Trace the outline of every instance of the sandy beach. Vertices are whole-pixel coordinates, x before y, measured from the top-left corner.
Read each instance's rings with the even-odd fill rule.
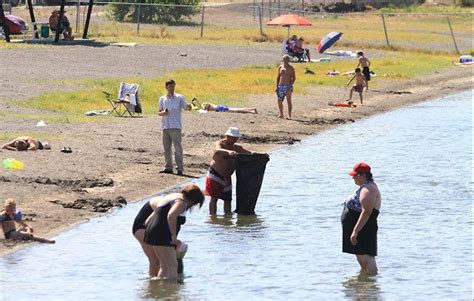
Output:
[[[64,123],[48,124],[43,128],[35,128],[37,120],[19,118],[18,114],[36,112],[15,105],[15,101],[37,95],[50,89],[62,89],[59,85],[42,82],[45,72],[56,70],[54,62],[61,50],[62,58],[69,68],[51,74],[52,79],[68,79],[131,76],[154,77],[176,69],[185,68],[229,68],[259,64],[278,64],[279,56],[277,47],[264,46],[244,51],[243,46],[227,46],[211,47],[194,45],[187,47],[150,46],[125,49],[110,47],[95,49],[79,46],[62,49],[0,49],[0,55],[18,55],[22,61],[6,64],[6,71],[18,70],[14,76],[0,79],[0,104],[5,108],[0,119],[0,126],[5,133],[41,132],[51,136],[52,151],[14,152],[0,149],[0,159],[14,158],[24,162],[26,168],[16,171],[3,169],[0,173],[0,188],[2,199],[13,198],[25,215],[25,221],[33,227],[39,236],[51,237],[75,225],[123,204],[123,200],[134,202],[205,174],[210,162],[211,152],[215,141],[221,138],[229,126],[239,127],[244,136],[240,141],[250,149],[263,152],[294,143],[310,135],[376,114],[472,88],[472,67],[454,66],[448,70],[421,77],[415,80],[392,81],[388,78],[377,77],[371,82],[372,88],[364,95],[364,105],[353,108],[340,108],[328,106],[328,95],[345,100],[348,90],[339,88],[314,86],[304,95],[299,93],[297,82],[295,86],[293,120],[278,119],[275,95],[269,91],[267,95],[250,97],[248,105],[258,108],[259,114],[205,113],[183,112],[183,137],[185,177],[157,173],[163,168],[164,160],[161,138],[160,117],[155,114],[136,118],[116,118],[111,123],[97,122],[81,124]],[[1,239],[0,256],[29,244]],[[71,147],[72,153],[60,153],[61,147]],[[261,51],[262,56],[248,55],[253,51]],[[170,57],[161,64],[155,63],[163,57]],[[121,63],[121,55],[132,60]],[[88,62],[83,59],[91,52]],[[180,94],[179,82],[175,91]],[[264,186],[276,184],[264,182]],[[313,69],[321,65],[312,64]],[[37,61],[38,53],[42,59]]]

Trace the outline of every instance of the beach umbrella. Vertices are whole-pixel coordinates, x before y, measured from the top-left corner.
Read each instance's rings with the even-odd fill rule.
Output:
[[[322,53],[329,48],[337,41],[339,40],[339,39],[342,35],[342,33],[338,32],[332,32],[328,34],[322,39],[318,42],[317,47],[319,53]]]
[[[278,17],[268,22],[267,21],[267,25],[272,26],[277,26],[288,27],[288,35],[289,37],[290,27],[293,26],[312,26],[313,24],[308,20],[304,18],[297,15],[290,14],[286,14]]]

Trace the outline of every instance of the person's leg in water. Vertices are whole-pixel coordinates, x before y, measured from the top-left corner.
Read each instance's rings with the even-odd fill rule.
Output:
[[[366,262],[365,268],[365,272],[369,274],[370,275],[376,275],[378,271],[378,270],[376,263],[375,256],[363,255],[365,258],[365,264]]]
[[[159,276],[167,280],[178,280],[178,265],[176,256],[176,252],[174,247],[162,246],[154,246],[155,250],[157,250],[159,255],[160,261],[160,269]]]
[[[145,230],[144,229],[140,229],[136,231],[134,235],[140,244],[143,250],[149,261],[149,276],[152,277],[157,277],[160,266],[159,263],[159,260],[153,249],[153,246],[144,243]]]
[[[229,200],[225,200],[223,201],[224,203],[224,214],[226,215],[230,215],[232,214],[231,207],[231,201]]]
[[[288,106],[288,114],[287,119],[292,119],[292,93],[291,89],[289,89],[286,95],[287,102]]]
[[[212,215],[216,215],[217,211],[217,202],[218,198],[211,197],[209,204],[209,214]]]

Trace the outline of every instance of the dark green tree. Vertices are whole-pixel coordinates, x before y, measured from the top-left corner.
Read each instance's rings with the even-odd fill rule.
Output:
[[[144,23],[154,23],[175,24],[183,21],[184,18],[191,16],[197,13],[199,9],[200,0],[135,0],[131,1],[123,0],[111,0],[111,2],[118,2],[110,5],[108,13],[113,20],[123,22],[136,22],[138,17],[138,3],[142,3],[140,10],[140,21]],[[157,4],[155,5],[142,5],[144,4]]]

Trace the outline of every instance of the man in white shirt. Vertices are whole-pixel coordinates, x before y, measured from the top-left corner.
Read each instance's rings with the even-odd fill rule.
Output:
[[[162,117],[163,138],[162,138],[165,156],[165,168],[159,173],[164,173],[173,174],[173,164],[171,152],[172,145],[174,146],[175,152],[175,159],[177,167],[177,175],[183,175],[184,168],[183,167],[183,151],[181,141],[181,133],[182,127],[181,116],[182,110],[191,110],[191,106],[182,95],[175,93],[175,81],[171,79],[165,83],[167,94],[160,97],[159,102],[158,115]]]

